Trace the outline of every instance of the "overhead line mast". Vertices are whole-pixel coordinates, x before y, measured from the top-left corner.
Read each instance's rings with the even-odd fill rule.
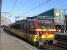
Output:
[[[15,0],[15,1],[11,10],[10,11],[10,15],[12,15],[13,11],[14,10],[18,0]]]
[[[0,27],[1,25],[1,12],[2,4],[2,0],[0,0]]]

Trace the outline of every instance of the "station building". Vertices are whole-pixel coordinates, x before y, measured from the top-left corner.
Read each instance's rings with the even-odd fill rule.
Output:
[[[65,27],[64,29],[65,23],[65,19],[64,21],[65,16],[65,12],[64,9],[59,9],[53,8],[49,10],[38,15],[39,17],[42,16],[47,16],[48,19],[54,19],[54,21],[56,28],[61,29],[62,32],[64,32]]]
[[[65,15],[65,21],[66,25],[65,23],[66,27],[66,33],[67,31],[67,15]]]

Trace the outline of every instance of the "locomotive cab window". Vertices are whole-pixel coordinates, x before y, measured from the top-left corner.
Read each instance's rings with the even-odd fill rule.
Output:
[[[45,28],[44,24],[43,24],[42,20],[38,20],[38,27],[41,28]]]
[[[38,27],[41,28],[54,28],[54,24],[51,22],[47,22],[47,21],[43,23],[43,22],[44,21],[40,20],[38,22]]]
[[[49,22],[45,24],[45,27],[48,28],[54,28],[54,24],[51,22]]]

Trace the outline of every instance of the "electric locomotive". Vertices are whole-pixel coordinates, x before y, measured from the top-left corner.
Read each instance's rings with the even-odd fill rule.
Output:
[[[11,24],[10,27],[9,27],[6,29],[21,37],[31,42],[32,42],[36,45],[44,45],[45,41],[53,41],[55,36],[54,32],[56,31],[54,24],[52,20],[47,20],[42,18],[40,19],[32,17],[27,17],[29,18],[21,20],[14,22],[16,23]]]

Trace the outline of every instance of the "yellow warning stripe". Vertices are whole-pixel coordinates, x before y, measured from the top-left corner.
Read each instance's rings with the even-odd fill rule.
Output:
[[[35,29],[35,31],[48,31],[45,29]]]
[[[56,31],[56,29],[35,29],[35,31]]]
[[[48,29],[48,31],[56,31],[56,29]]]

